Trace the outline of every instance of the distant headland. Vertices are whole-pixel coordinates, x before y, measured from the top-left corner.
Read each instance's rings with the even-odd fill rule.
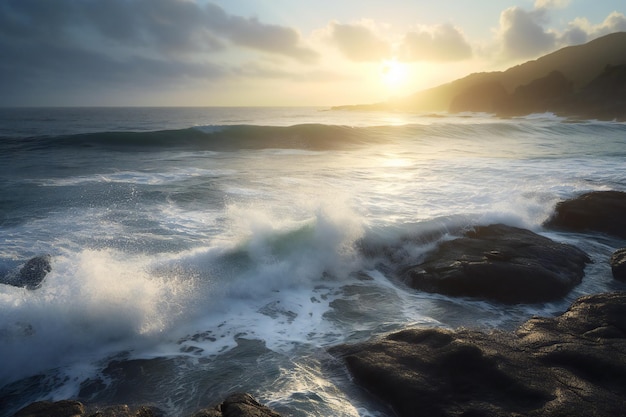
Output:
[[[537,59],[510,68],[504,71],[475,73],[460,79],[401,98],[372,104],[337,106],[332,110],[372,110],[426,112],[448,111],[452,113],[467,112],[484,112],[506,117],[548,112],[563,116],[591,119],[626,121],[626,32],[618,32],[601,37],[582,45],[566,47]]]

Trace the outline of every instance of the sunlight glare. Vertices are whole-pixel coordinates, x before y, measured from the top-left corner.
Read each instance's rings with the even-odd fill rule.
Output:
[[[403,86],[408,80],[408,69],[406,64],[401,63],[394,59],[392,60],[386,60],[382,63],[380,72],[383,82],[390,88],[395,88]]]

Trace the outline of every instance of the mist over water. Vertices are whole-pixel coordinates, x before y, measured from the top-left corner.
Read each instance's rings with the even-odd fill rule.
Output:
[[[381,416],[388,412],[351,386],[343,368],[325,353],[325,348],[340,343],[357,341],[412,325],[511,329],[534,314],[556,314],[579,295],[615,289],[605,262],[620,241],[544,231],[542,225],[558,201],[592,190],[625,190],[626,126],[620,123],[592,122],[573,123],[547,115],[505,120],[482,115],[444,116],[332,112],[315,109],[6,109],[0,110],[0,272],[9,274],[33,256],[51,254],[53,268],[37,291],[0,284],[0,398],[8,404],[6,416],[33,400],[75,398],[88,402],[151,403],[173,415],[186,415],[217,402],[232,391],[249,391],[278,410],[292,415]],[[414,292],[393,281],[390,263],[414,262],[444,239],[452,238],[473,225],[499,222],[523,227],[581,247],[594,259],[582,283],[560,303],[514,306]]]

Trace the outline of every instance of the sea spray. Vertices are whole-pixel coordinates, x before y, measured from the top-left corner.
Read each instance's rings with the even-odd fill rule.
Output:
[[[563,311],[575,296],[615,289],[606,260],[621,242],[545,231],[542,224],[558,201],[592,190],[626,190],[624,124],[588,121],[572,123],[546,114],[531,118],[497,119],[484,115],[437,115],[330,112],[305,109],[154,109],[16,109],[0,123],[0,269],[9,270],[36,256],[50,253],[53,265],[41,288],[32,291],[0,285],[0,398],[8,416],[28,402],[40,399],[78,398],[86,402],[136,402],[157,405],[169,416],[186,415],[222,400],[231,390],[247,390],[287,415],[375,416],[378,409],[344,385],[340,369],[327,361],[326,347],[361,340],[409,326],[511,329],[534,314],[548,315]],[[560,302],[503,307],[496,303],[411,291],[393,278],[398,265],[416,263],[443,241],[456,238],[472,226],[497,222],[523,227],[581,247],[595,262],[587,267],[584,281]]]
[[[9,381],[43,371],[49,363],[59,367],[79,357],[96,359],[100,355],[119,349],[119,342],[151,337],[163,331],[182,314],[182,310],[194,284],[186,276],[184,281],[177,276],[155,277],[148,272],[150,260],[145,257],[128,255],[112,250],[85,250],[77,254],[67,254],[54,256],[53,269],[39,289],[32,291],[19,288],[5,288],[0,299],[2,339],[0,354],[13,359],[2,367],[0,380]]]

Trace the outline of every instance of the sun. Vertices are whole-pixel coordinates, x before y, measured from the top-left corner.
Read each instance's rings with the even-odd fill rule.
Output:
[[[404,86],[408,81],[408,70],[407,65],[393,59],[391,60],[386,60],[382,62],[380,70],[380,74],[382,81],[387,87],[392,89]]]

